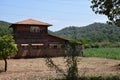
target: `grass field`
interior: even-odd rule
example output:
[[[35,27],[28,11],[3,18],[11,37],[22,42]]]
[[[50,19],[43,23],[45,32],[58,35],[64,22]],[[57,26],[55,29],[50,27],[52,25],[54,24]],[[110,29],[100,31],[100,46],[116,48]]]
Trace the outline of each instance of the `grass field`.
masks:
[[[100,57],[105,58],[116,59],[120,60],[120,48],[88,48],[90,49],[85,49],[84,52],[84,56],[87,57]]]

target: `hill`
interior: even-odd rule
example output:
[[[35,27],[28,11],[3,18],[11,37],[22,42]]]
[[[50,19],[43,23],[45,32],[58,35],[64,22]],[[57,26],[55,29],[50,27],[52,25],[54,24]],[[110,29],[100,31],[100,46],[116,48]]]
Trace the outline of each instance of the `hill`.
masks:
[[[6,35],[7,34],[11,34],[12,33],[12,29],[8,27],[12,24],[11,23],[3,21],[0,21],[0,36]]]
[[[115,26],[116,25],[110,25],[103,23],[94,23],[87,26],[81,27],[72,26],[68,27],[67,27],[59,31],[54,32],[54,36],[55,35],[66,38],[73,39],[80,39],[89,40],[93,42],[98,42],[107,41],[114,42],[118,41],[116,42],[120,41],[120,28]]]
[[[72,39],[83,40],[87,42],[89,41],[96,42],[101,42],[105,41],[114,42],[120,42],[120,28],[115,26],[116,25],[110,25],[103,23],[95,23],[82,27],[74,26],[70,26],[58,31],[52,32],[53,31],[48,31],[49,33],[53,35],[58,36],[65,38]],[[0,21],[0,36],[8,34],[11,34],[12,33],[12,29],[8,27],[12,24],[11,23],[3,21]]]

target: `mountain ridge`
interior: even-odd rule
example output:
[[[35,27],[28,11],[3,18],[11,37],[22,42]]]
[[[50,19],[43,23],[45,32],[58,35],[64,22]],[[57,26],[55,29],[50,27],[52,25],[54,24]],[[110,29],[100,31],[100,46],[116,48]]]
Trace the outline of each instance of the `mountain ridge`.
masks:
[[[58,31],[53,32],[53,31],[48,30],[48,33],[53,35],[69,39],[75,39],[79,40],[83,39],[92,41],[93,42],[100,42],[105,41],[116,42],[120,42],[120,27],[118,27],[114,25],[109,25],[105,23],[100,23],[96,22],[91,24],[90,24],[86,26],[81,27],[75,26],[69,26],[62,29]],[[0,36],[7,35],[5,34],[10,34],[12,33],[12,29],[8,27],[12,24],[11,23],[4,21],[0,21]]]
[[[120,41],[120,28],[114,25],[111,25],[103,23],[95,23],[97,22],[94,23],[83,27],[79,27],[73,26],[67,27],[58,31],[54,32],[54,35],[67,38],[79,39],[86,38],[96,42],[97,40],[97,42],[106,41],[111,41],[109,42],[116,41]]]

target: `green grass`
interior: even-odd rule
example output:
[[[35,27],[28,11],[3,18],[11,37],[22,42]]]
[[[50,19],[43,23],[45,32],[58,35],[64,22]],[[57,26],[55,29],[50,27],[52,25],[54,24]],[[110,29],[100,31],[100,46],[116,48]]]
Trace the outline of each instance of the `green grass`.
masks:
[[[120,61],[120,48],[88,48],[90,49],[86,49],[82,52],[85,52],[83,53],[85,57],[99,57],[106,58],[115,59],[119,59]]]

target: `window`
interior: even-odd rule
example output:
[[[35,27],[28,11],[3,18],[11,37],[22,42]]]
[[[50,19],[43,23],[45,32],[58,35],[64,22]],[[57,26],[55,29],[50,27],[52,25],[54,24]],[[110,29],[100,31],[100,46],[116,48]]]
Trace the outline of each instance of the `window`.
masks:
[[[35,26],[31,26],[33,27],[30,27],[30,32],[40,32],[40,28]]]

